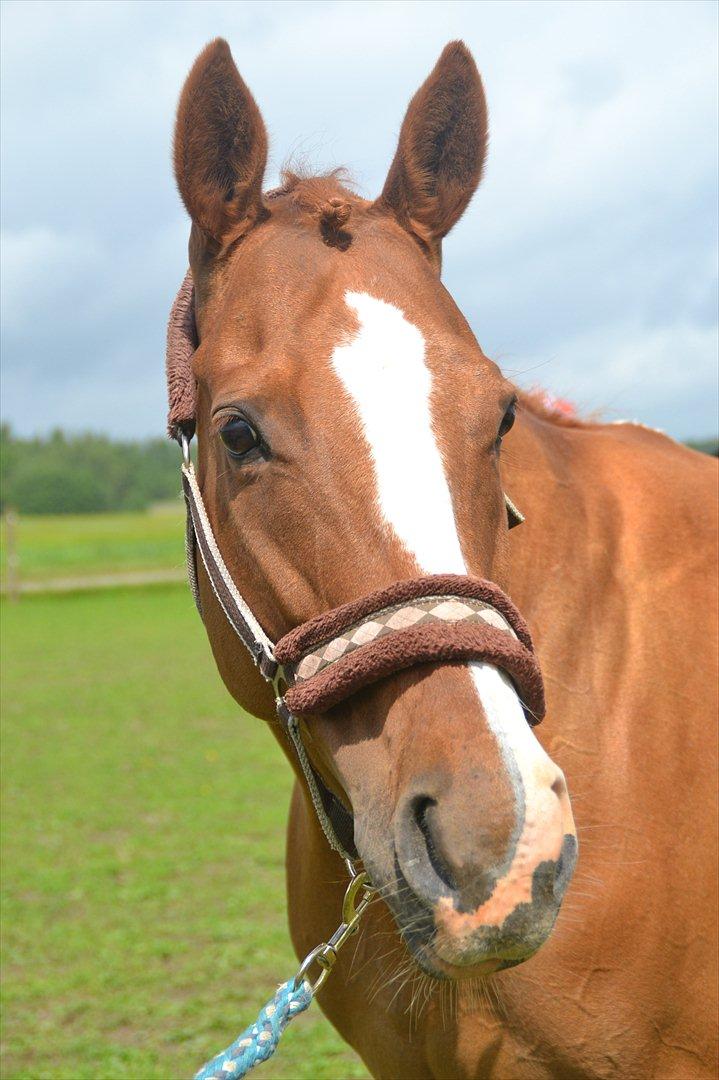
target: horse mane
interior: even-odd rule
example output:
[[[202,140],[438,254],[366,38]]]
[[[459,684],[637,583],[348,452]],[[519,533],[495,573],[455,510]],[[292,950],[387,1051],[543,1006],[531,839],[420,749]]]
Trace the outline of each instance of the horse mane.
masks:
[[[288,165],[281,169],[280,186],[265,193],[265,198],[271,200],[291,196],[294,203],[306,210],[315,210],[328,199],[339,194],[350,200],[359,199],[353,189],[354,185],[348,170],[342,166],[334,168],[325,173],[312,173],[308,168],[296,165],[292,167]]]
[[[576,428],[585,428],[601,421],[599,416],[595,415],[584,417],[579,414],[572,403],[562,398],[557,397],[540,387],[536,387],[528,390],[517,388],[517,394],[520,406],[524,411],[532,413],[535,417],[561,427]]]

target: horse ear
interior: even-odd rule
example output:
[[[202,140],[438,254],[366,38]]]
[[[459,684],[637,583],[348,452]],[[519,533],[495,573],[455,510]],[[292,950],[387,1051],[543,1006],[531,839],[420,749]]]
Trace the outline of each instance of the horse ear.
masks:
[[[401,128],[397,150],[378,204],[391,210],[403,226],[425,244],[433,257],[438,258],[440,242],[463,213],[479,183],[485,158],[488,132],[486,102],[480,76],[472,56],[462,41],[447,44],[430,75],[412,99]]]
[[[222,39],[217,39],[208,45],[196,60],[182,90],[178,107],[174,141],[174,166],[176,179],[182,199],[194,223],[218,250],[251,228],[262,212],[262,183],[267,157],[267,134],[259,109],[235,66],[228,44]]]

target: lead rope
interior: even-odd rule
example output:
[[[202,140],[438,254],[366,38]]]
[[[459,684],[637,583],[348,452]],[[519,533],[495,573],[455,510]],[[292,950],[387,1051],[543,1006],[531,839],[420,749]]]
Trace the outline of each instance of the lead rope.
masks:
[[[255,1066],[272,1056],[288,1023],[308,1007],[328,976],[343,945],[357,931],[360,919],[375,893],[366,873],[357,871],[355,864],[325,808],[317,777],[303,744],[298,720],[286,706],[281,695],[282,670],[274,659],[273,645],[235,586],[215,541],[191,460],[189,438],[181,433],[183,487],[187,508],[187,519],[185,543],[189,585],[199,614],[203,617],[198,584],[196,554],[198,549],[214,593],[230,624],[252,656],[264,678],[272,684],[276,697],[277,712],[295,749],[319,823],[329,844],[344,860],[350,876],[342,907],[342,921],[328,942],[322,942],[308,954],[293,979],[282,984],[260,1012],[255,1022],[243,1031],[231,1045],[207,1062],[196,1074],[194,1080],[240,1080]],[[314,964],[320,971],[313,982],[306,977]]]
[[[282,984],[260,1012],[255,1022],[241,1033],[232,1044],[205,1064],[195,1075],[194,1080],[240,1080],[256,1065],[267,1060],[275,1051],[287,1025],[291,1020],[309,1007],[314,997],[329,976],[340,950],[358,928],[360,918],[373,898],[375,892],[365,872],[357,872],[352,862],[347,860],[350,881],[343,902],[341,923],[328,941],[320,944],[308,954],[293,979]],[[317,965],[319,971],[313,983],[307,976],[313,965]]]
[[[260,1012],[254,1024],[249,1027],[225,1050],[206,1063],[196,1074],[194,1080],[238,1080],[243,1077],[256,1065],[267,1060],[274,1052],[289,1021],[308,1008],[312,1000],[311,988],[305,980],[296,988],[292,979],[280,986],[277,991]]]

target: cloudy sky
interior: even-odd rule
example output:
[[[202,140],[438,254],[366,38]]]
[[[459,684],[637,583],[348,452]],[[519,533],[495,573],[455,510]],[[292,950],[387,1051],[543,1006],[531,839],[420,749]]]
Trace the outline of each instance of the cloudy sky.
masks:
[[[633,417],[682,437],[717,433],[717,6],[712,2],[427,2],[215,2],[211,0],[75,3],[8,0],[2,13],[2,416],[21,432],[41,432],[58,425],[136,437],[164,431],[163,339],[166,313],[186,266],[187,222],[172,182],[169,151],[174,108],[184,76],[198,51],[212,37],[224,35],[265,116],[272,140],[268,187],[290,152],[323,167],[346,164],[367,196],[380,191],[407,102],[448,39],[462,37],[473,51],[485,80],[491,115],[491,150],[485,180],[470,209],[445,244],[445,280],[486,351],[524,384],[540,384],[612,419]]]

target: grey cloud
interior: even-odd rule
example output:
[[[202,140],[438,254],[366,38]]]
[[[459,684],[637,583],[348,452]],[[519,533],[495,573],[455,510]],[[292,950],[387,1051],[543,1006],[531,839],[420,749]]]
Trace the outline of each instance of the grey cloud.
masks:
[[[175,103],[185,74],[199,49],[213,36],[226,36],[266,118],[272,137],[270,185],[287,153],[294,150],[323,166],[346,164],[370,196],[380,190],[406,103],[448,39],[461,35],[473,49],[485,79],[493,121],[488,174],[467,215],[445,244],[445,279],[486,351],[526,383],[538,382],[611,415],[629,414],[681,436],[716,431],[716,8],[710,3],[414,3],[37,3],[18,0],[3,7],[3,416],[24,432],[57,424],[141,435],[164,430],[163,342],[166,313],[186,263],[187,223],[172,183],[169,148]]]

